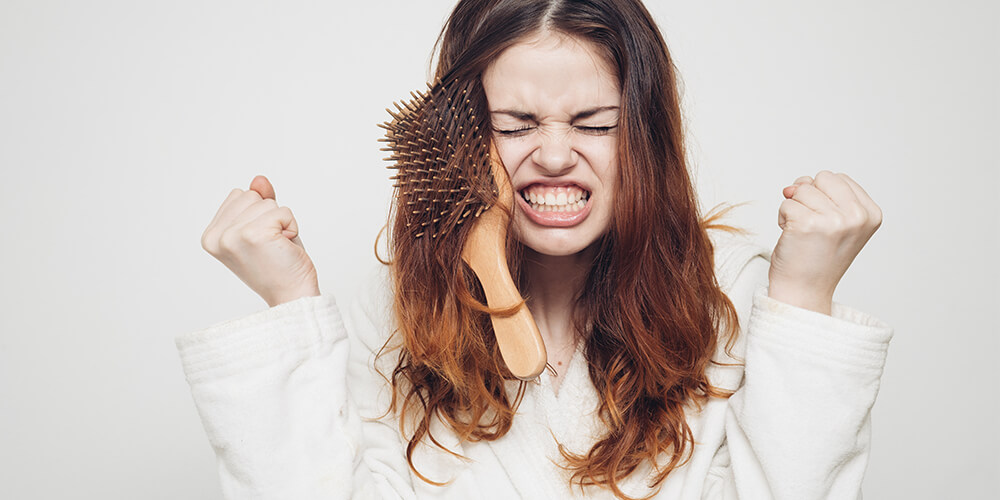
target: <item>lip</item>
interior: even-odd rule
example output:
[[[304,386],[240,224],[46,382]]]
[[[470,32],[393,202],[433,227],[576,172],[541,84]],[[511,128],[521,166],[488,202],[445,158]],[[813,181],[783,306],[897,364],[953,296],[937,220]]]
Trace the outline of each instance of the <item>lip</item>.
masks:
[[[588,199],[583,209],[576,212],[539,212],[533,209],[531,206],[521,195],[519,190],[516,195],[517,204],[529,219],[536,224],[543,226],[554,227],[571,227],[581,223],[590,215],[593,196]]]
[[[518,193],[533,185],[539,185],[549,187],[574,186],[583,190],[589,193],[593,191],[589,185],[578,181],[561,178],[560,179],[548,178],[537,179],[517,182],[513,187],[515,192]]]

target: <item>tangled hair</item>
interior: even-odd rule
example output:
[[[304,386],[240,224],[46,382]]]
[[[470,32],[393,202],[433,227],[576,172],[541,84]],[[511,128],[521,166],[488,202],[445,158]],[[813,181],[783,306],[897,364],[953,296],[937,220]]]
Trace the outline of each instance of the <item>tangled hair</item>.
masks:
[[[657,488],[671,471],[688,461],[694,440],[683,410],[689,402],[699,406],[710,397],[726,397],[730,394],[711,386],[705,373],[720,337],[735,340],[736,311],[715,280],[712,244],[706,231],[717,218],[702,219],[686,164],[675,70],[664,41],[646,8],[637,0],[460,0],[440,35],[437,77],[460,74],[475,80],[504,49],[545,28],[591,43],[617,73],[622,96],[619,125],[618,177],[611,226],[597,244],[596,256],[578,300],[577,331],[582,332],[590,377],[600,398],[599,414],[607,431],[588,452],[579,455],[559,447],[575,485],[607,487],[619,498],[628,498],[617,485],[645,462],[654,468],[650,487]],[[463,441],[495,440],[507,434],[526,386],[508,372],[497,348],[481,286],[459,255],[470,225],[437,239],[409,237],[405,225],[394,218],[390,238],[398,362],[390,377],[394,391],[390,410],[400,415],[400,431],[408,437],[407,460],[415,474],[429,483],[439,484],[421,474],[412,457],[417,445],[425,438],[443,449],[430,431],[435,415]],[[518,242],[508,243],[512,273],[519,280]]]

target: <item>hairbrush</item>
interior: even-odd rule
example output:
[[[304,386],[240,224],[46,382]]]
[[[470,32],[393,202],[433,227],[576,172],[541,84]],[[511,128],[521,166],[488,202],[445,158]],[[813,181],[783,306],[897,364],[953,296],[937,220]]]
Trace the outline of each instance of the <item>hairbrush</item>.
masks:
[[[545,369],[547,356],[539,331],[511,276],[506,257],[506,242],[509,217],[513,206],[513,189],[491,138],[485,95],[478,81],[450,79],[428,84],[428,91],[410,92],[411,100],[394,104],[395,110],[387,109],[393,120],[379,125],[386,131],[384,150],[393,153],[386,159],[395,163],[387,168],[397,170],[393,177],[398,203],[397,217],[403,217],[412,238],[443,238],[467,221],[472,224],[462,244],[461,256],[477,276],[485,294],[487,305],[493,310],[517,310],[510,314],[491,314],[490,319],[502,358],[513,375],[522,380],[534,379]]]

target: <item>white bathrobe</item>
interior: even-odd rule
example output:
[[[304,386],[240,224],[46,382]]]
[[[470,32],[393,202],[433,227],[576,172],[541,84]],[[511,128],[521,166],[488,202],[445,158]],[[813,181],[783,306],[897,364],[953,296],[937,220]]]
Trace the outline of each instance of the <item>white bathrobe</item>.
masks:
[[[460,442],[439,420],[431,430],[436,438],[463,459],[422,443],[414,454],[414,464],[423,475],[448,485],[435,487],[412,474],[405,459],[405,443],[394,415],[385,416],[390,387],[374,369],[374,357],[391,331],[391,295],[385,269],[340,309],[332,296],[305,297],[176,338],[183,367],[210,442],[216,453],[223,492],[227,499],[508,499],[615,498],[607,489],[570,487],[569,474],[561,468],[557,442],[576,452],[586,451],[603,432],[595,411],[599,402],[580,349],[569,363],[557,394],[546,373],[529,385],[509,433],[494,442]],[[869,453],[871,409],[875,401],[892,329],[874,318],[835,303],[832,317],[787,305],[766,296],[768,253],[743,238],[714,232],[718,280],[738,310],[742,330],[732,354],[745,360],[741,367],[710,366],[707,373],[713,386],[737,391],[730,399],[711,399],[700,411],[690,406],[686,414],[695,442],[689,462],[669,474],[653,499],[859,499]],[[630,497],[649,495],[649,466],[632,473],[620,486]],[[385,356],[379,360],[383,373],[390,374],[395,360]],[[715,360],[732,363],[721,341]]]

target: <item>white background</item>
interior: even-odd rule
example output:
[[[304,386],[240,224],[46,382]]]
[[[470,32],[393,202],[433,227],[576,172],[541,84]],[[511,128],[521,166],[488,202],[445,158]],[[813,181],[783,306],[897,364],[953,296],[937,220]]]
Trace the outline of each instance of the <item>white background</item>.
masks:
[[[173,337],[266,308],[266,304],[199,246],[200,235],[229,191],[264,173],[276,186],[278,202],[293,208],[325,292],[343,296],[374,262],[372,243],[385,218],[390,186],[377,140],[387,105],[423,85],[433,42],[453,1],[320,2],[316,1],[115,1],[1,0],[0,13],[0,499],[219,499],[214,459],[184,381]],[[874,432],[865,489],[866,498],[987,498],[997,492],[998,328],[998,164],[1000,64],[1000,7],[988,1],[870,1],[649,2],[683,75],[691,157],[706,208],[720,201],[751,202],[732,218],[769,247],[777,239],[776,212],[782,188],[798,176],[824,169],[848,172],[883,206],[886,221],[840,285],[838,300],[873,314],[896,328],[873,418]]]

